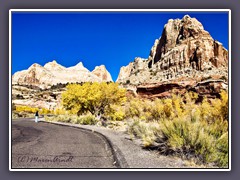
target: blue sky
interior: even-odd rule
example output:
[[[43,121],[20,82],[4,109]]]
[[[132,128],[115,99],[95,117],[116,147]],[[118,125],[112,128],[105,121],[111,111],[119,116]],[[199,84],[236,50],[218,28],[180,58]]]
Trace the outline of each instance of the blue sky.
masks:
[[[121,66],[125,66],[137,57],[147,58],[154,41],[160,37],[164,26],[169,19],[181,18],[186,14],[196,18],[202,23],[204,27],[211,35],[215,39],[221,42],[226,49],[228,49],[228,12],[93,12],[17,12],[13,12],[12,17],[12,75],[17,71],[26,69],[34,63],[42,65],[50,61],[55,60],[60,64],[66,67],[76,65],[79,61],[83,62],[84,66],[91,71],[98,65],[104,64],[112,76],[113,80],[116,80]]]

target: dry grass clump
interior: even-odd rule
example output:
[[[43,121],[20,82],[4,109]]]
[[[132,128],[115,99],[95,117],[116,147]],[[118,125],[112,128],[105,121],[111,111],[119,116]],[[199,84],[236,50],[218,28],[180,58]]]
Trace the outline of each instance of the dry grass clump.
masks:
[[[67,123],[79,124],[86,125],[93,125],[97,124],[98,120],[93,115],[89,114],[84,115],[80,116],[74,115],[68,115],[64,114],[66,115],[57,115],[45,116],[45,120],[50,121],[62,122]]]
[[[144,147],[157,149],[161,154],[170,155],[176,155],[185,159],[192,159],[197,163],[204,163],[202,164],[213,163],[220,167],[228,167],[228,100],[227,92],[221,92],[221,99],[215,99],[210,102],[205,98],[202,103],[196,104],[197,95],[191,93],[187,94],[183,97],[174,96],[172,99],[157,100],[148,104],[154,104],[157,106],[151,106],[147,114],[142,110],[146,107],[136,106],[134,110],[139,112],[134,115],[135,119],[137,116],[139,119],[132,122],[129,126],[128,133],[136,137],[141,138]],[[140,118],[144,115],[149,118]],[[134,112],[131,108],[129,112]],[[158,118],[158,121],[154,120]]]

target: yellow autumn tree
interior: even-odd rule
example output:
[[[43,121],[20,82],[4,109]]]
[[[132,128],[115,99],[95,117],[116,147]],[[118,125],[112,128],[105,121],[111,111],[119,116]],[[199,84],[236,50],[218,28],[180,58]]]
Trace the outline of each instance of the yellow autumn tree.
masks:
[[[80,115],[84,113],[89,112],[94,115],[96,116],[100,115],[101,116],[104,114],[107,109],[111,108],[111,105],[116,104],[121,104],[126,101],[126,90],[122,88],[119,88],[119,87],[117,83],[104,83],[106,82],[98,83],[97,82],[91,83],[88,82],[81,85],[77,84],[71,84],[67,86],[67,90],[62,94],[62,104],[64,108],[74,114]]]

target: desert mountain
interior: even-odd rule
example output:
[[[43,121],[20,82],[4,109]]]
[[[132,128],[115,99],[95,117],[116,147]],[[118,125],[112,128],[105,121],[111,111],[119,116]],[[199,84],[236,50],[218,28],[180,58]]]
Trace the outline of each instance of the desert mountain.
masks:
[[[83,82],[93,82],[112,81],[111,74],[107,71],[105,66],[98,66],[93,70],[95,71],[91,72],[86,68],[83,66],[82,62],[79,63],[75,66],[69,67],[67,68],[59,64],[54,60],[54,61],[46,63],[44,66],[35,63],[26,70],[20,71],[15,73],[12,77],[12,84],[28,85],[32,85],[37,86],[43,88],[58,84],[58,83],[62,83],[62,84],[66,83]]]
[[[118,82],[126,86],[135,86],[138,93],[146,94],[155,96],[163,94],[170,90],[177,89],[183,89],[197,87],[200,89],[206,89],[202,92],[210,91],[208,93],[213,93],[216,89],[220,89],[226,87],[228,76],[228,51],[223,47],[221,43],[213,39],[210,34],[206,31],[201,23],[195,18],[186,15],[181,19],[170,19],[166,25],[165,25],[160,38],[156,40],[150,51],[148,59],[137,58],[127,66],[121,68],[117,81]],[[206,87],[198,87],[200,82],[206,81],[207,79],[209,81],[205,82]],[[213,87],[213,91],[207,89]],[[208,87],[210,83],[212,87]]]

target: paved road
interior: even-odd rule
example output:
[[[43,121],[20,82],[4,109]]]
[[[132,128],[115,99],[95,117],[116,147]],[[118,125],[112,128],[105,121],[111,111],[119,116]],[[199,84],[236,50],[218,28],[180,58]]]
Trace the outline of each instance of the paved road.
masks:
[[[12,168],[116,168],[115,163],[111,149],[105,138],[95,133],[88,131],[71,127],[68,127],[40,122],[36,123],[32,120],[23,119],[21,120],[12,120]]]

